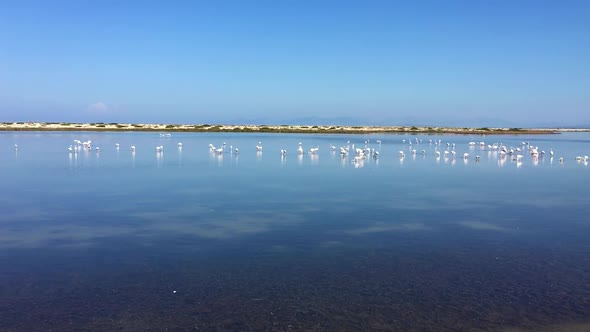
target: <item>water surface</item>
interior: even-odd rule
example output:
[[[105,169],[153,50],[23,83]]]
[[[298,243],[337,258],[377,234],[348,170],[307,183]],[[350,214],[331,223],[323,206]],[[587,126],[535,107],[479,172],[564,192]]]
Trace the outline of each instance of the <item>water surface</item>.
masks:
[[[519,329],[547,330],[584,328],[590,319],[590,231],[589,166],[575,157],[590,154],[590,135],[581,133],[540,136],[379,135],[173,134],[170,138],[151,133],[0,132],[0,181],[0,330],[19,331],[110,330],[225,330],[230,331],[345,330],[454,331]],[[523,150],[507,156],[486,147],[494,143]],[[92,142],[92,149],[68,152],[75,139]],[[354,162],[353,146],[373,149],[367,158]],[[319,146],[318,154],[296,154],[299,141],[306,151]],[[545,154],[533,159],[527,147],[537,145]],[[209,152],[208,144],[218,147],[226,143],[224,153]],[[351,153],[343,158],[338,149],[349,145]],[[260,141],[264,151],[255,151]]]

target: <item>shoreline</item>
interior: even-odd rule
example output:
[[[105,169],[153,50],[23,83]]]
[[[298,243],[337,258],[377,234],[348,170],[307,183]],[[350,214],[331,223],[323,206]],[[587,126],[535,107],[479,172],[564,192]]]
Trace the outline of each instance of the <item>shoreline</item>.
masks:
[[[0,126],[0,131],[79,131],[142,132],[192,132],[259,133],[299,133],[322,134],[373,134],[377,133],[390,134],[445,134],[480,135],[491,134],[495,135],[502,134],[520,135],[531,134],[557,134],[561,132],[588,132],[590,129],[570,129],[520,128],[492,128],[482,127],[478,128],[456,127],[395,126],[348,126],[288,125],[234,125],[212,124],[168,124],[114,123],[88,123],[46,122],[2,122]]]

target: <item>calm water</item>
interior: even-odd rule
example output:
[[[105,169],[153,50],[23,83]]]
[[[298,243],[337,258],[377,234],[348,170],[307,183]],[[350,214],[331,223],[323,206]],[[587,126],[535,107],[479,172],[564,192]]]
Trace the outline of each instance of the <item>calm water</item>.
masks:
[[[321,331],[391,330],[406,331],[455,331],[520,329],[573,330],[590,328],[590,285],[590,167],[574,158],[590,154],[590,134],[577,133],[546,136],[480,136],[338,135],[174,134],[168,138],[151,133],[4,133],[0,133],[0,331],[124,330]],[[525,149],[521,163],[487,149],[488,144],[499,143],[516,148],[524,141],[547,152],[535,161]],[[364,148],[366,139],[380,156],[353,163],[352,146]],[[74,139],[93,141],[92,151],[67,152]],[[298,141],[306,151],[319,145],[318,154],[297,156]],[[456,158],[445,158],[446,143],[455,143]],[[210,153],[208,144],[218,147],[227,142],[225,154]],[[341,159],[339,148],[351,144],[351,155]],[[468,146],[469,141],[486,141],[486,148]],[[229,153],[229,146],[239,147],[239,156]],[[264,152],[255,152],[260,140]],[[440,160],[435,157],[436,148],[442,151]],[[427,142],[442,140],[441,147]],[[158,145],[165,147],[162,153],[155,152]],[[283,159],[279,151],[284,148],[288,151]]]

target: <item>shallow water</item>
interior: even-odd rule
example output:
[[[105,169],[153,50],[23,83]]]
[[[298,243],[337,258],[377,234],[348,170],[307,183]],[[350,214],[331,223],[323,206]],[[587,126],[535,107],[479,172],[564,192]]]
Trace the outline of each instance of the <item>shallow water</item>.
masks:
[[[590,166],[574,157],[590,155],[590,134],[578,133],[542,136],[380,135],[174,134],[166,138],[154,133],[0,132],[0,211],[0,330],[18,331],[111,330],[332,330],[436,330],[573,329],[590,321],[590,194]],[[521,163],[486,147],[493,142],[524,149]],[[353,162],[352,146],[365,148],[365,141],[380,155]],[[93,141],[92,149],[70,154],[67,149],[75,139]],[[534,144],[547,153],[534,159],[525,148]],[[319,153],[299,155],[295,152],[300,141],[306,151],[318,145]],[[456,158],[443,156],[448,144],[455,143]],[[210,143],[218,147],[227,143],[223,154],[208,151]],[[351,155],[341,158],[339,147],[351,145]],[[469,141],[486,141],[485,147],[468,145]],[[230,146],[239,148],[238,156],[229,152]],[[263,152],[256,153],[257,142],[262,142]],[[286,157],[281,157],[280,149],[287,149]]]

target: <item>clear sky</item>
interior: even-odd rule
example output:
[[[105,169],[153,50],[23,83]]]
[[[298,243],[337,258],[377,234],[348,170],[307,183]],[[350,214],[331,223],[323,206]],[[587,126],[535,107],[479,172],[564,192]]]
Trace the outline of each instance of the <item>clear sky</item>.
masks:
[[[253,0],[219,1],[52,1],[0,0],[0,121],[219,123],[237,122],[268,123],[310,122],[376,124],[398,124],[480,126],[590,125],[590,1],[555,0],[381,1],[318,0],[314,1]]]

